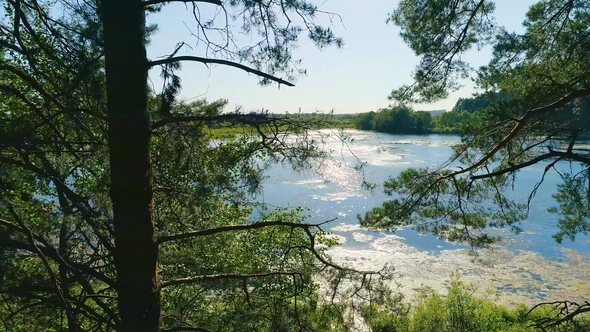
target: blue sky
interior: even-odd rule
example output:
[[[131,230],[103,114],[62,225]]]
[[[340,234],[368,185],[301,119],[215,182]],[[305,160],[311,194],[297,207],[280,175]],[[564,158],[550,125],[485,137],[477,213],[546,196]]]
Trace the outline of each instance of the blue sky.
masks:
[[[311,43],[303,39],[294,53],[296,57],[301,58],[308,75],[297,78],[295,87],[271,85],[263,87],[259,86],[257,77],[234,68],[219,66],[206,67],[199,63],[184,63],[180,75],[184,86],[180,98],[206,98],[210,100],[224,98],[229,100],[229,106],[225,109],[229,111],[240,105],[246,111],[266,109],[276,113],[295,112],[300,108],[303,112],[326,111],[333,110],[337,113],[352,113],[365,112],[388,106],[387,97],[392,89],[412,82],[411,73],[419,60],[400,38],[398,28],[385,22],[388,15],[397,5],[397,0],[327,0],[320,9],[340,14],[343,22],[335,20],[333,29],[344,38],[345,45],[342,49],[330,48],[319,50]],[[190,45],[196,44],[187,27],[194,28],[193,13],[182,4],[173,3],[164,7],[161,13],[150,15],[147,22],[159,24],[159,30],[153,37],[148,49],[148,56],[152,59],[171,53],[177,43],[183,41]],[[528,8],[535,0],[496,0],[496,21],[511,31],[522,31],[521,23]],[[413,105],[417,109],[431,110],[438,109],[451,109],[459,97],[468,97],[474,92],[467,81],[465,88],[451,95],[448,99],[427,105]],[[489,58],[490,49],[467,53],[464,58],[476,67],[485,64]],[[159,70],[154,70],[149,74],[156,88],[160,88]],[[197,48],[191,50],[187,48],[178,54],[201,56]],[[202,13],[214,12],[214,5],[202,4]]]

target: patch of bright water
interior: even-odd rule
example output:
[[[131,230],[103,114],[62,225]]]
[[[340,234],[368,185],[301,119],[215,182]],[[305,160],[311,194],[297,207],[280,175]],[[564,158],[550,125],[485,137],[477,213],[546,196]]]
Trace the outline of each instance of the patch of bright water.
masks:
[[[358,224],[357,215],[362,215],[381,204],[389,198],[383,193],[381,184],[391,177],[410,167],[432,167],[445,164],[452,151],[452,146],[459,142],[459,137],[446,135],[392,135],[370,132],[348,131],[352,140],[347,146],[337,139],[327,139],[325,149],[333,151],[333,159],[327,162],[321,169],[321,175],[311,172],[296,173],[285,167],[279,166],[272,167],[268,172],[263,195],[259,200],[278,206],[304,206],[311,212],[311,222],[319,222],[335,218],[339,218],[331,226],[336,233],[341,224],[354,226]],[[529,218],[521,223],[524,233],[517,234],[505,229],[492,231],[504,237],[503,245],[513,251],[523,250],[536,252],[547,258],[562,260],[567,258],[563,250],[567,249],[590,254],[589,236],[580,235],[576,242],[566,241],[562,244],[557,244],[551,236],[557,232],[556,226],[559,215],[547,213],[547,209],[555,204],[552,196],[561,178],[555,173],[549,173],[531,203]],[[397,231],[402,233],[406,243],[418,249],[439,254],[444,250],[465,249],[465,246],[447,243],[431,235],[422,235],[409,229]],[[540,164],[522,171],[518,176],[513,190],[507,192],[507,196],[521,202],[525,202],[534,186],[541,176],[545,166]],[[367,248],[367,242],[356,241],[351,232],[339,234],[347,238],[347,246],[354,248]],[[379,185],[374,192],[363,190],[361,184],[364,176],[364,180]],[[359,161],[366,162],[364,174],[360,173],[353,168]],[[576,165],[565,164],[560,166],[564,170],[575,170]],[[381,237],[386,233],[375,232],[366,234],[376,238]]]

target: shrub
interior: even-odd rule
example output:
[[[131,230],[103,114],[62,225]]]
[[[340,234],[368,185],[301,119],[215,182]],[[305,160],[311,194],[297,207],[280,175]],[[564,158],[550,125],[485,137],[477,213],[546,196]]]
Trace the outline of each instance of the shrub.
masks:
[[[531,325],[543,318],[553,317],[556,312],[549,307],[537,309],[529,313],[529,309],[524,304],[512,309],[507,309],[488,300],[480,299],[473,295],[473,288],[456,279],[451,282],[451,287],[446,297],[437,294],[430,289],[422,289],[417,299],[415,306],[402,305],[399,296],[393,301],[385,301],[386,305],[374,303],[365,307],[362,314],[364,318],[374,332],[514,332],[537,331]],[[561,324],[546,330],[554,332],[590,332],[590,318],[579,315],[574,321]],[[396,303],[395,310],[391,309],[391,303]]]

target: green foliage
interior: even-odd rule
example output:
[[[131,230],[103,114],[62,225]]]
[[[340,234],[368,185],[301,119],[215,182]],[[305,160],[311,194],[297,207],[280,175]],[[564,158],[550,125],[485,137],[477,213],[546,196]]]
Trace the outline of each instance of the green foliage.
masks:
[[[315,130],[324,129],[338,129],[355,128],[352,119],[352,115],[342,114],[301,113],[289,116],[290,122],[277,128],[261,128],[261,131],[266,134],[271,134],[275,131],[280,132],[287,132],[297,126]],[[246,126],[235,122],[227,121],[219,123],[208,123],[207,128],[203,128],[203,133],[212,139],[229,139],[244,136],[254,136],[259,135],[257,129],[251,126]],[[277,114],[268,114],[269,117],[285,118],[285,115]]]
[[[115,331],[120,325],[115,234],[109,153],[115,142],[109,141],[104,59],[100,1],[4,1],[0,22],[0,315],[1,327],[9,331]],[[156,267],[159,273],[153,292],[161,292],[163,330],[184,327],[231,331],[345,330],[339,307],[324,302],[314,278],[322,277],[329,281],[338,267],[324,260],[323,250],[313,245],[324,234],[312,226],[304,226],[303,210],[268,209],[251,201],[251,194],[261,189],[263,171],[272,163],[289,163],[296,169],[308,168],[325,155],[314,143],[308,130],[321,127],[321,116],[294,117],[253,113],[222,113],[226,100],[179,103],[174,100],[182,84],[172,71],[181,67],[176,61],[163,66],[164,87],[146,97],[151,161],[149,194],[154,202],[145,206],[153,211],[154,239],[159,247]],[[271,2],[266,7],[251,1],[228,1],[224,9],[236,11],[226,17],[242,21],[237,29],[262,40],[251,45],[232,50],[209,47],[212,55],[242,61],[272,74],[284,73],[290,78],[302,72],[290,53],[303,32],[319,47],[343,44],[330,29],[314,22],[322,13],[308,1]],[[208,128],[224,124],[242,127],[253,134],[222,143],[210,139]],[[203,30],[229,33],[224,36],[231,39],[230,29],[218,29],[213,21],[203,25]],[[294,15],[305,22],[281,27],[286,15]],[[157,13],[163,4],[150,6],[149,13]],[[349,271],[337,274],[341,279],[351,275]],[[154,32],[156,27],[146,27],[148,32]]]
[[[429,112],[421,111],[413,111],[404,107],[396,107],[389,109],[384,109],[377,112],[361,113],[355,118],[354,123],[356,128],[362,130],[371,130],[394,134],[423,134],[431,132],[432,128],[432,118]]]
[[[452,111],[443,113],[436,119],[435,123],[435,127],[434,131],[438,133],[443,133],[462,134],[465,126],[469,125],[472,120],[473,116],[470,112],[466,111],[460,111],[453,109]]]
[[[492,104],[500,102],[510,100],[509,95],[499,92],[491,92],[487,93],[481,94],[471,98],[459,98],[453,108],[454,111],[466,111],[470,113],[473,113],[477,111],[488,108]]]
[[[412,224],[421,230],[477,245],[487,245],[492,239],[484,232],[486,227],[510,226],[519,232],[518,222],[527,216],[530,201],[545,178],[543,173],[527,201],[519,202],[509,199],[505,194],[520,170],[535,164],[544,164],[544,173],[553,171],[557,162],[582,164],[578,173],[563,176],[564,184],[558,187],[557,199],[559,206],[549,210],[563,215],[559,223],[561,229],[555,237],[573,239],[576,233],[588,231],[587,204],[590,160],[587,150],[578,139],[590,131],[588,111],[590,60],[586,28],[590,23],[590,8],[585,1],[540,1],[531,7],[524,21],[525,33],[510,33],[493,23],[492,11],[494,7],[493,1],[429,1],[410,0],[401,2],[391,21],[400,27],[402,37],[422,60],[416,70],[414,86],[397,89],[391,96],[399,103],[433,101],[447,96],[448,92],[458,88],[458,79],[474,72],[459,60],[461,54],[472,47],[490,44],[493,48],[493,56],[489,63],[475,71],[476,87],[485,91],[478,98],[459,101],[455,110],[441,115],[435,124],[436,131],[462,133],[462,140],[447,163],[434,168],[407,171],[385,183],[386,193],[393,197],[391,201],[367,214],[362,221],[366,226],[393,227],[402,224]]]
[[[354,120],[355,127],[356,129],[365,130],[373,130],[373,121],[375,117],[376,113],[377,112],[370,111],[372,112],[362,113],[358,114]]]
[[[454,111],[466,111],[472,113],[478,110],[486,108],[491,105],[491,101],[487,98],[480,96],[473,98],[459,98],[453,108]]]
[[[396,332],[409,331],[410,317],[412,307],[408,304],[404,303],[404,297],[400,294],[394,294],[390,291],[389,291],[382,294],[382,296],[375,299],[368,305],[364,305],[361,312],[362,316],[372,329],[374,332]]]
[[[554,197],[558,205],[548,211],[560,214],[556,241],[574,240],[576,234],[588,233],[590,162],[587,146],[578,140],[590,131],[588,100],[590,96],[590,45],[587,40],[590,23],[590,7],[587,1],[541,0],[530,7],[523,22],[524,33],[512,33],[495,24],[493,16],[494,2],[486,0],[433,1],[421,0],[403,0],[393,14],[390,21],[401,28],[401,36],[421,59],[414,73],[415,83],[395,89],[389,97],[397,104],[404,105],[419,102],[431,102],[447,97],[449,93],[460,88],[462,79],[471,77],[483,94],[475,99],[459,101],[455,110],[441,115],[436,124],[436,130],[462,133],[462,139],[447,162],[428,169],[410,169],[387,181],[383,187],[391,199],[360,218],[363,225],[380,228],[392,228],[410,224],[420,231],[431,232],[453,241],[467,242],[476,246],[485,246],[497,239],[487,233],[485,228],[510,226],[514,231],[521,231],[518,222],[527,216],[531,201],[548,172],[556,172],[563,180]],[[522,308],[517,312],[502,310],[466,295],[464,290],[455,287],[446,298],[430,296],[416,308],[407,325],[417,331],[511,331],[528,330],[522,321]],[[527,201],[514,201],[505,194],[515,183],[520,171],[533,165],[540,165],[544,168]],[[549,310],[541,313],[547,331],[553,323],[557,331],[584,331],[588,329],[588,318],[579,318],[585,308],[570,315],[556,316]],[[492,58],[487,65],[474,69],[460,59],[467,50],[486,45],[493,47]],[[569,164],[572,175],[558,171],[557,163]]]
[[[525,206],[515,206],[513,202],[506,200],[500,190],[500,184],[497,179],[489,179],[494,183],[474,183],[465,178],[456,178],[448,177],[453,171],[445,170],[434,173],[427,169],[409,169],[402,172],[398,177],[389,179],[384,185],[385,194],[395,197],[393,199],[367,213],[359,220],[362,225],[378,228],[393,229],[402,226],[413,225],[415,229],[421,232],[429,232],[454,242],[466,242],[474,246],[485,246],[499,239],[479,230],[489,226],[498,227],[510,225],[517,229],[515,223],[524,217]],[[489,191],[489,185],[498,187],[496,191]],[[409,208],[410,201],[414,204]],[[469,194],[469,200],[465,199]]]
[[[423,288],[414,305],[403,304],[400,298],[389,299],[388,305],[380,305],[366,306],[363,310],[363,316],[374,332],[512,332],[539,331],[533,325],[542,319],[553,317],[553,307],[536,309],[529,313],[529,309],[522,305],[513,309],[509,309],[496,305],[491,301],[478,298],[473,294],[473,288],[454,278],[448,293],[445,297]],[[590,317],[578,316],[574,322],[565,322],[544,331],[583,332],[590,324]]]
[[[574,242],[576,234],[588,234],[590,231],[590,184],[588,182],[589,177],[587,173],[590,170],[586,169],[576,175],[564,174],[564,182],[558,186],[558,192],[553,197],[560,206],[550,208],[548,212],[558,213],[562,216],[559,220],[560,232],[554,235],[555,240],[560,244],[565,237]]]
[[[464,0],[451,2],[447,1],[413,0],[402,0],[391,16],[389,21],[401,27],[400,35],[422,60],[414,72],[415,84],[394,90],[389,97],[391,100],[404,104],[415,102],[429,102],[446,97],[449,89],[455,90],[459,88],[458,79],[467,77],[470,68],[468,63],[462,60],[459,54],[475,46],[481,46],[494,35],[494,25],[490,15],[495,7],[493,1],[482,0],[478,1]]]

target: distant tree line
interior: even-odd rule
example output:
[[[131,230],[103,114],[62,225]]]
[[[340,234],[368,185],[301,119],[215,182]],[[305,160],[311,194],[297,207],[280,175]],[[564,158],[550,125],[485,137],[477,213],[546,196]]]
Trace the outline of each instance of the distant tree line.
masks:
[[[453,109],[453,111],[445,112],[438,116],[432,116],[431,112],[425,111],[413,111],[406,107],[394,107],[392,108],[358,114],[353,120],[354,128],[361,130],[369,130],[393,134],[421,134],[440,133],[459,134],[462,132],[461,127],[472,120],[473,116],[471,111]],[[462,102],[465,105],[469,105],[466,99],[462,99],[456,103]]]
[[[491,107],[501,107],[502,103],[511,99],[509,95],[501,92],[495,93],[488,93],[469,98],[459,98],[451,111],[443,113],[435,122],[434,132],[440,133],[461,134],[464,132],[463,127],[477,120],[478,116],[484,113],[485,110]]]
[[[396,107],[358,114],[353,120],[354,128],[362,130],[367,130],[395,134],[427,134],[431,133],[452,134],[463,134],[465,126],[472,125],[488,113],[498,109],[502,109],[504,104],[510,102],[509,95],[501,93],[489,93],[471,98],[459,98],[452,110],[441,114],[433,116],[431,112],[423,111],[413,111],[406,107]],[[563,121],[569,121],[580,125],[584,128],[590,128],[590,102],[584,98],[574,105],[569,105],[561,110],[557,116]],[[579,133],[577,138],[584,139],[588,138],[587,134]],[[559,119],[546,119],[553,122]],[[558,132],[555,137],[560,137]]]
[[[433,123],[431,113],[424,111],[413,111],[405,107],[394,107],[389,109],[385,109],[375,112],[362,113],[358,114],[354,121],[355,128],[362,130],[371,130],[394,134],[424,134],[432,132],[433,128]]]
[[[455,133],[459,134],[464,132],[463,127],[476,122],[490,114],[496,112],[506,112],[507,106],[513,102],[513,98],[507,93],[498,92],[500,93],[488,93],[471,98],[459,98],[452,110],[443,114],[436,119],[434,131],[440,133]],[[572,103],[560,108],[558,112],[550,117],[544,119],[547,123],[564,122],[580,127],[580,131],[576,134],[578,139],[588,139],[587,128],[590,128],[590,102],[588,98],[583,98],[574,103]],[[561,130],[556,130],[552,137],[557,138],[562,136]]]

